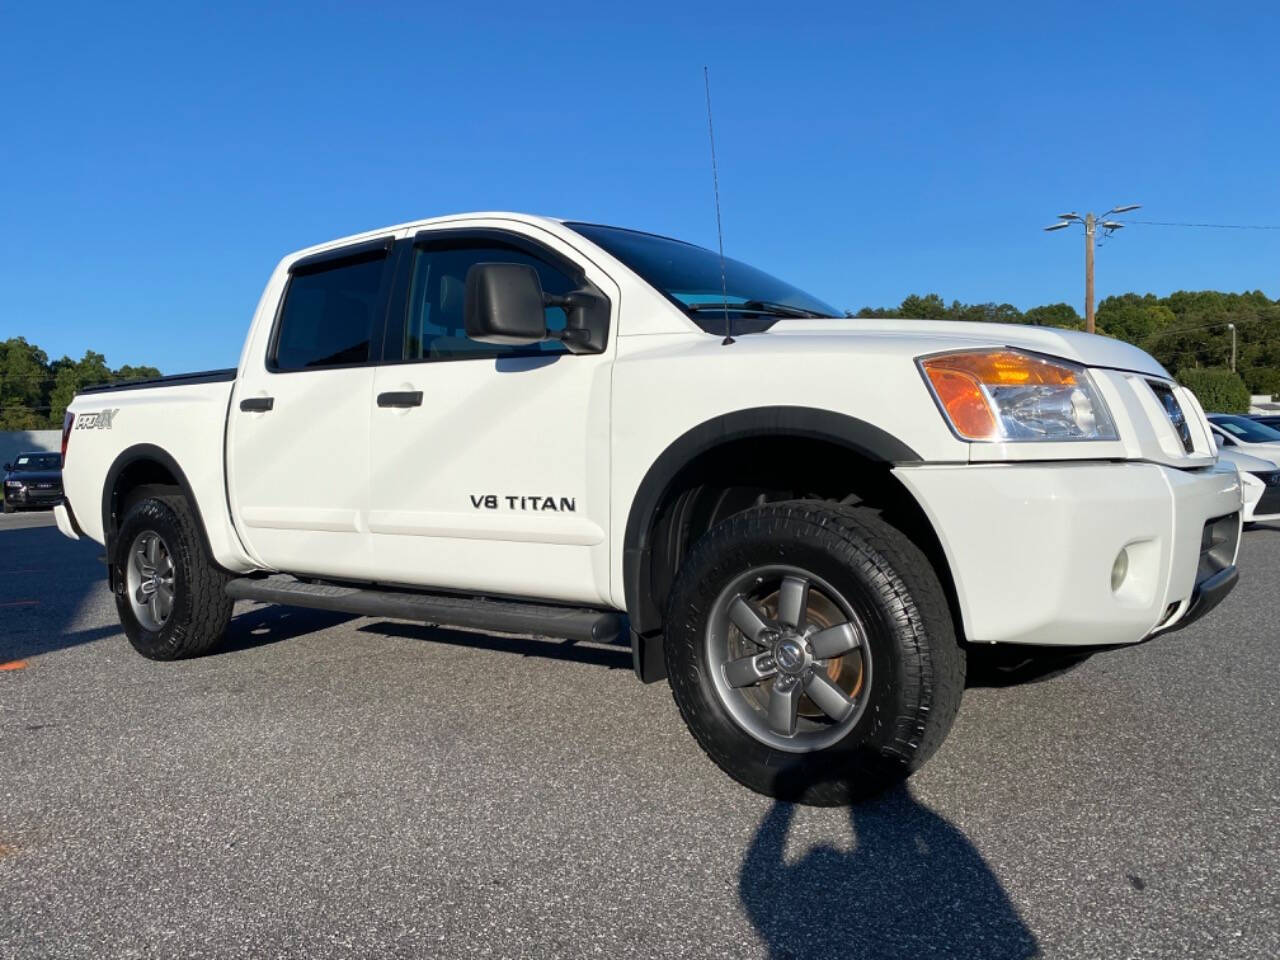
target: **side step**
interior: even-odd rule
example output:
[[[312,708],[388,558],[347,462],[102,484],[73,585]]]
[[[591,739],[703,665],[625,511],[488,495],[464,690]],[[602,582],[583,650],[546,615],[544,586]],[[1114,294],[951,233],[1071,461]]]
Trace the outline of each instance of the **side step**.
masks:
[[[621,613],[585,608],[379,588],[304,582],[287,575],[275,575],[265,578],[243,577],[232,580],[225,587],[226,594],[236,600],[250,600],[349,613],[516,634],[528,634],[602,643],[623,642],[628,634],[626,617]]]

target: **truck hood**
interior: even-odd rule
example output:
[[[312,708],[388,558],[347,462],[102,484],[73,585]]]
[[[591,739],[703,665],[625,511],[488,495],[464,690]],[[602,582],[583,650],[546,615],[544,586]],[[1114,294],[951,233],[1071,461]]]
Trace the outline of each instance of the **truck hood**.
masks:
[[[1117,339],[1059,328],[1016,324],[900,319],[849,318],[845,319],[783,319],[774,324],[763,334],[770,336],[812,335],[887,338],[914,341],[920,354],[952,349],[1008,346],[1071,360],[1084,365],[1130,371],[1172,379],[1163,367],[1145,351]]]

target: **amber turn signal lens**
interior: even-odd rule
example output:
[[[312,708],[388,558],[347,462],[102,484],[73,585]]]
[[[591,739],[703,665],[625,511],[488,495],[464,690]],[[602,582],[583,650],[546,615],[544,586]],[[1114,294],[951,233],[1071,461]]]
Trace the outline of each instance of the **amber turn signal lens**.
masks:
[[[996,422],[977,380],[971,375],[960,371],[938,367],[930,369],[926,364],[926,372],[937,396],[955,429],[968,440],[995,439],[997,435]]]
[[[1077,382],[1076,373],[1071,369],[1040,358],[1011,351],[969,352],[931,357],[921,361],[921,365],[955,430],[967,440],[999,440],[1000,434],[996,418],[983,387],[1048,386],[1074,386]]]
[[[1076,372],[1072,369],[1042,358],[1006,350],[1002,351],[961,353],[932,357],[923,361],[923,365],[931,376],[934,369],[955,371],[971,375],[975,381],[992,386],[1073,386],[1077,384]]]

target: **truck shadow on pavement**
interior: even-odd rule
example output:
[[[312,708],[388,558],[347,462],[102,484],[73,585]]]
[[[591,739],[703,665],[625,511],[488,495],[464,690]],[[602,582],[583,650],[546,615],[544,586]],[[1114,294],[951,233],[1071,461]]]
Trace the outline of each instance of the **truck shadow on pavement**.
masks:
[[[788,834],[807,808],[777,800],[760,823],[740,868],[739,895],[744,910],[760,937],[767,943],[771,960],[880,958],[910,960],[934,957],[975,958],[1006,960],[1039,956],[1039,943],[1017,912],[989,866],[961,831],[914,799],[904,784],[847,810],[855,844],[848,852],[825,843],[811,848],[792,863],[784,855]]]
[[[95,619],[85,611],[98,593],[108,601],[104,567],[97,561],[98,545],[65,539],[54,527],[42,525],[0,531],[0,662],[14,661],[86,644],[121,632],[114,620],[108,625],[83,625],[86,619]]]
[[[103,548],[87,541],[68,541],[52,525],[0,531],[0,664],[112,638],[112,642],[126,643],[106,582],[106,570],[98,558]],[[376,621],[359,627],[364,633],[454,645],[593,665],[614,669],[631,669],[631,655],[628,647],[480,634],[405,622]],[[344,613],[269,605],[238,606],[222,642],[207,655],[213,657],[247,652],[265,646],[318,633],[360,618]]]
[[[323,631],[355,619],[354,615],[320,610],[264,604],[242,612],[234,613],[222,641],[206,655],[212,657],[242,652]]]

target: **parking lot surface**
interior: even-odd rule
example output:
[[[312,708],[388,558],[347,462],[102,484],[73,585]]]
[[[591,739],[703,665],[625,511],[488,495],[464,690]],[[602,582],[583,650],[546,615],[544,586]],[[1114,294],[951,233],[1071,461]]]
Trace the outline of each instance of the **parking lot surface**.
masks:
[[[31,957],[984,957],[1280,957],[1280,734],[1277,723],[1280,528],[1246,532],[1237,592],[1199,624],[1141,647],[1098,655],[1069,673],[1037,683],[971,685],[948,743],[909,786],[855,810],[795,808],[754,795],[720,775],[687,733],[664,685],[640,686],[625,648],[488,636],[340,615],[241,604],[221,652],[191,662],[156,664],[136,656],[119,630],[95,544],[67,542],[38,514],[0,522],[0,790],[0,958]]]

